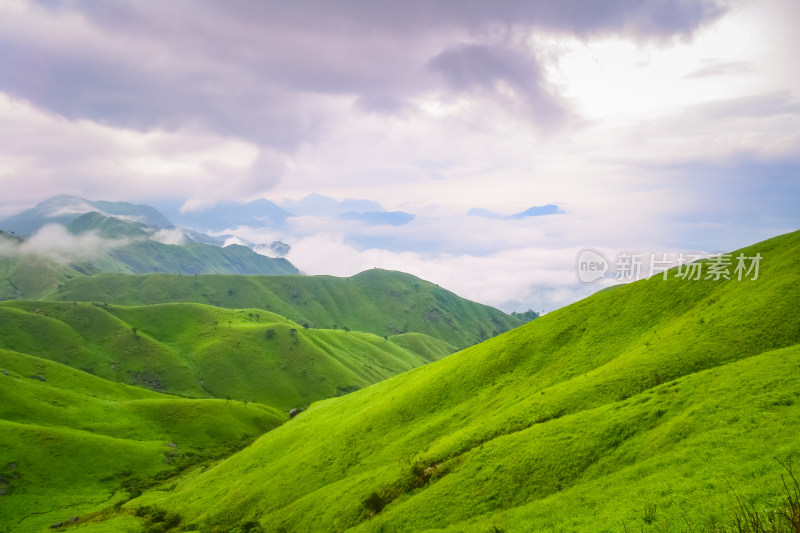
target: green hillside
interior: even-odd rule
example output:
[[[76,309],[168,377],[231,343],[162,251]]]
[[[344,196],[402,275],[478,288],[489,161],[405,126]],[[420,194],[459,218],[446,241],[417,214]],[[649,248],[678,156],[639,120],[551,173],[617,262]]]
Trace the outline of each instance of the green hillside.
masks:
[[[523,324],[524,320],[513,317],[494,308],[466,300],[445,289],[411,275],[398,272],[372,269],[348,278],[325,276],[224,276],[219,275],[185,276],[158,274],[139,276],[108,274],[74,278],[44,297],[51,300],[104,302],[130,306],[169,302],[194,302],[234,309],[259,308],[285,316],[298,323],[320,328],[347,328],[386,336],[412,332],[427,334],[461,349]]]
[[[124,507],[129,510],[148,505],[179,513],[183,530],[216,531],[253,530],[276,531],[601,531],[709,531],[732,519],[738,500],[757,503],[756,512],[778,505],[783,469],[776,459],[788,464],[800,454],[800,266],[800,231],[742,250],[746,256],[763,256],[758,281],[649,279],[595,295],[472,348],[346,396],[323,401],[212,469],[187,477],[170,492],[151,491]]]
[[[288,418],[286,414],[262,405],[216,400],[189,400],[110,382],[50,361],[7,350],[0,350],[0,532],[39,531],[52,524],[124,501],[139,488],[173,475],[181,468],[224,456],[252,441],[257,436],[279,425]]]
[[[296,267],[284,258],[272,258],[261,255],[244,246],[234,245],[225,247],[190,241],[183,244],[165,244],[154,239],[159,228],[90,212],[73,219],[66,229],[75,236],[93,235],[92,248],[83,251],[83,259],[77,260],[73,257],[37,246],[27,248],[23,239],[0,231],[0,299],[37,299],[73,278],[105,272],[136,274],[159,272],[187,274],[226,274],[289,275],[300,274]]]
[[[36,255],[13,256],[0,253],[0,300],[28,298],[38,298],[47,293],[52,291],[70,279],[83,274],[93,274],[99,272],[95,270],[88,271],[79,265],[62,264]],[[0,241],[4,238],[0,234]]]
[[[88,262],[89,268],[103,272],[116,272],[137,274],[156,272],[164,272],[186,274],[249,274],[272,275],[299,274],[298,270],[286,259],[267,257],[256,253],[244,246],[234,245],[224,247],[189,241],[182,245],[162,243],[150,238],[158,228],[102,215],[96,212],[90,212],[79,217],[67,226],[69,232],[79,235],[92,231],[105,238],[120,241],[122,245],[114,245]]]
[[[419,333],[404,333],[389,337],[389,340],[415,353],[428,354],[433,359],[437,360],[446,356],[456,351],[453,346],[433,337]]]
[[[433,339],[417,341],[409,350],[399,344],[372,334],[353,331],[309,329],[263,310],[231,310],[196,304],[167,304],[133,307],[80,303],[11,301],[0,303],[0,347],[52,360],[108,380],[189,397],[224,398],[259,402],[285,410],[358,389],[445,356],[442,342]]]

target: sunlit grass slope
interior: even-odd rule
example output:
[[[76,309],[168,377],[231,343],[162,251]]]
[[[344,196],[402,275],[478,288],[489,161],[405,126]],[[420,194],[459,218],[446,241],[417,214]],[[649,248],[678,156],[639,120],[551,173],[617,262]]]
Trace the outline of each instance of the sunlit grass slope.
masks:
[[[172,476],[179,468],[227,455],[263,433],[278,426],[288,418],[286,414],[266,406],[221,400],[189,400],[107,381],[51,361],[7,350],[0,350],[0,532],[39,531],[56,522],[109,506],[131,495],[132,491],[149,484],[156,478]]]
[[[413,352],[423,354],[428,354],[433,359],[439,359],[448,355],[457,350],[451,345],[438,339],[419,333],[404,333],[389,337],[389,340]]]
[[[70,279],[83,274],[93,274],[99,271],[82,269],[78,266],[61,264],[57,262],[30,255],[21,257],[8,255],[2,253],[3,238],[0,234],[0,299],[18,299],[27,298],[36,299],[49,292],[53,291],[61,284],[65,283]]]
[[[413,332],[426,334],[461,348],[471,345],[521,325],[523,321],[491,307],[466,300],[436,285],[404,273],[373,269],[348,278],[325,276],[232,276],[214,275],[186,276],[155,274],[138,276],[107,274],[72,279],[44,297],[49,300],[106,302],[122,305],[139,305],[172,302],[194,302],[235,309],[259,308],[285,316],[298,323],[328,329],[345,327],[384,336]]]
[[[422,340],[410,345],[412,351],[393,341],[371,334],[354,331],[307,329],[278,315],[257,309],[231,310],[196,304],[166,304],[136,307],[109,306],[80,303],[11,301],[0,304],[0,347],[52,360],[109,380],[190,397],[215,397],[260,402],[285,410],[358,389],[447,355],[442,343],[434,339]]]
[[[734,491],[746,500],[773,502],[781,489],[779,462],[800,455],[800,264],[800,231],[744,248],[744,255],[763,255],[758,281],[650,279],[598,294],[489,341],[342,398],[324,400],[214,468],[186,479],[171,493],[150,492],[128,506],[155,505],[181,514],[183,527],[222,532],[256,520],[265,531],[395,531],[640,531],[705,531],[713,521],[726,521],[737,505]]]

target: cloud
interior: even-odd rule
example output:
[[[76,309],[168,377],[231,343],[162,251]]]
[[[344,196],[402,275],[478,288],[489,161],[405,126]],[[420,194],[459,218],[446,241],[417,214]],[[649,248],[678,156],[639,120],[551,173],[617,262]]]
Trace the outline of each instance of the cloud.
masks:
[[[316,193],[312,193],[299,200],[283,199],[279,205],[296,216],[332,216],[341,215],[351,212],[381,212],[386,210],[377,202],[368,200],[347,198],[341,201],[338,201],[330,197]]]
[[[258,147],[249,143],[195,130],[183,130],[170,133],[157,131],[146,133],[118,129],[88,121],[68,121],[0,93],[0,183],[7,186],[8,197],[19,203],[34,204],[53,194],[62,193],[112,200],[147,200],[155,197],[189,199],[203,205],[228,197],[245,199],[268,190],[279,176],[279,165],[271,175]]]
[[[276,233],[274,229],[255,227],[230,228],[226,231],[250,242],[263,243],[278,240],[290,243],[292,249],[286,257],[305,273],[347,276],[374,267],[405,271],[441,285],[463,296],[510,311],[523,311],[529,309],[549,311],[586,296],[612,282],[608,279],[590,287],[578,282],[575,270],[575,259],[579,250],[589,247],[599,249],[611,257],[619,250],[637,250],[659,252],[676,252],[674,238],[677,224],[661,225],[650,220],[657,209],[670,210],[663,203],[675,193],[658,190],[617,197],[600,198],[607,204],[573,204],[566,215],[527,217],[519,219],[490,219],[465,215],[439,217],[426,210],[403,226],[371,226],[359,221],[345,221],[326,216],[289,218],[287,227]],[[602,209],[605,213],[601,220],[592,209]],[[655,220],[665,220],[662,213]]]
[[[576,36],[581,39],[620,34],[635,39],[691,34],[723,13],[716,2],[613,1],[528,2],[414,2],[402,5],[356,1],[341,3],[230,2],[223,6],[210,2],[127,2],[110,0],[101,4],[69,1],[20,2],[0,14],[0,54],[9,61],[0,72],[0,89],[17,108],[27,106],[29,112],[16,113],[18,123],[0,134],[10,164],[0,165],[0,179],[36,182],[36,192],[23,186],[8,201],[33,203],[41,190],[115,199],[183,198],[185,210],[196,210],[222,200],[254,199],[279,186],[310,189],[304,178],[313,174],[321,192],[429,179],[449,180],[495,166],[507,156],[495,146],[505,133],[530,142],[529,124],[552,125],[568,114],[570,102],[559,97],[563,87],[550,83],[559,50],[531,40],[537,35]],[[21,132],[32,132],[23,143],[14,138]],[[522,122],[511,128],[504,120]]]
[[[442,75],[452,90],[480,95],[485,94],[496,100],[502,100],[511,111],[521,111],[530,116],[533,121],[550,126],[558,121],[564,113],[563,108],[545,86],[540,66],[533,58],[506,47],[477,44],[465,44],[444,51],[432,59],[427,65],[431,70]]]
[[[403,271],[440,285],[466,298],[500,308],[508,312],[526,310],[549,311],[585,297],[612,282],[608,280],[592,286],[577,283],[574,266],[577,249],[526,248],[502,251],[481,257],[456,254],[424,254],[413,252],[393,252],[383,249],[359,249],[346,244],[341,236],[327,235],[314,235],[294,242],[287,258],[308,274],[327,274],[347,276],[375,267]]]
[[[684,78],[688,79],[709,77],[726,76],[740,74],[749,72],[753,70],[753,66],[749,63],[738,61],[732,61],[724,62],[716,60],[712,60],[707,62],[699,68],[685,75]]]
[[[788,91],[779,91],[763,94],[751,95],[744,97],[717,100],[694,106],[689,112],[693,113],[698,118],[708,121],[715,121],[723,119],[740,117],[764,119],[776,116],[795,116],[800,114],[800,97],[794,95]]]
[[[223,247],[226,247],[232,245],[247,246],[247,243],[241,239],[236,236],[233,236],[226,238],[223,244]]]
[[[75,261],[83,261],[95,259],[104,253],[130,243],[130,239],[105,239],[93,231],[75,235],[67,231],[64,226],[57,224],[49,224],[44,226],[32,236],[21,243],[12,242],[5,239],[0,239],[0,254],[12,257],[25,256],[33,256],[45,258],[63,264]]]
[[[691,33],[701,25],[717,18],[723,11],[716,2],[666,2],[662,0],[599,2],[584,0],[553,3],[509,1],[486,4],[480,1],[411,2],[400,5],[357,1],[340,3],[230,2],[223,4],[177,0],[167,3],[110,1],[99,3],[74,1],[25,3],[23,9],[7,10],[0,19],[0,53],[7,61],[0,75],[0,90],[70,119],[89,119],[99,123],[143,131],[161,129],[172,131],[195,125],[287,152],[316,139],[338,114],[339,96],[368,110],[395,112],[417,96],[439,88],[434,79],[423,75],[424,65],[437,56],[441,64],[454,54],[486,72],[522,75],[520,68],[533,65],[491,44],[499,28],[557,32],[583,36],[618,32],[639,37],[661,37]],[[452,42],[475,41],[452,51]],[[452,83],[457,76],[450,64],[448,79]],[[544,97],[534,90],[537,101]]]
[[[796,208],[800,194],[800,157],[763,158],[751,153],[742,153],[714,160],[698,160],[682,162],[651,169],[668,177],[675,185],[678,204],[671,217],[671,224],[682,233],[684,246],[697,248],[708,247],[714,251],[730,250],[800,228],[800,214]],[[713,202],[704,199],[713,198]]]
[[[186,244],[188,240],[185,231],[180,228],[173,228],[171,229],[160,229],[151,235],[149,239],[163,244],[176,245],[181,245]]]

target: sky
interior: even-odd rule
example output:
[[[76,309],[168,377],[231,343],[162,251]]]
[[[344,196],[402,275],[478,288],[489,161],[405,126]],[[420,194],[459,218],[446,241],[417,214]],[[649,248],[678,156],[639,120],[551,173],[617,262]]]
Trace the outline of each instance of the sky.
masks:
[[[406,271],[442,285],[463,296],[510,311],[550,311],[588,295],[614,280],[581,283],[574,270],[577,253],[589,247],[612,258],[621,251],[663,252],[731,250],[800,227],[800,1],[793,0],[609,0],[517,1],[441,0],[397,2],[343,1],[142,1],[0,0],[0,217],[9,216],[56,194],[166,206],[200,217],[221,202],[246,203],[263,197],[288,209],[312,193],[341,202],[327,211],[295,213],[280,227],[267,223],[236,226],[217,231],[251,243],[287,242],[293,247],[287,258],[307,274],[351,275],[372,266]],[[352,205],[413,215],[394,225],[342,214]],[[509,217],[533,207],[557,206],[538,216]]]

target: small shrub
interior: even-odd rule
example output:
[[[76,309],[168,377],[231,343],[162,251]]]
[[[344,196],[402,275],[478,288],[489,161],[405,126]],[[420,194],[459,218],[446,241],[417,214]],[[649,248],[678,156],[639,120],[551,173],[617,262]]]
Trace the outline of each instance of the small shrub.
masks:
[[[130,499],[134,499],[142,494],[142,489],[145,487],[143,482],[140,478],[134,477],[125,480],[121,483],[121,487],[128,492]]]
[[[263,533],[263,529],[260,523],[254,520],[250,520],[240,524],[237,529],[243,533]]]
[[[369,511],[374,514],[380,513],[383,509],[387,503],[379,493],[373,491],[362,503],[365,508]]]
[[[176,527],[180,523],[181,519],[180,514],[171,511],[166,513],[163,517],[163,521],[164,527],[168,529]]]
[[[343,396],[356,391],[360,388],[356,385],[338,385],[336,395],[339,396]]]

